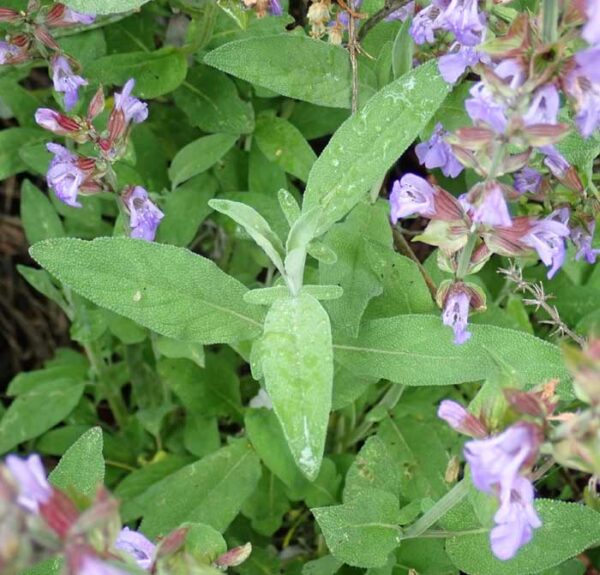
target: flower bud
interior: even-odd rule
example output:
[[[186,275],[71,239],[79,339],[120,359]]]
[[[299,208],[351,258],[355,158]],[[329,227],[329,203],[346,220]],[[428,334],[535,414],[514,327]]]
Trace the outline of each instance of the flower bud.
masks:
[[[48,108],[39,108],[35,114],[35,120],[39,126],[60,136],[64,136],[74,134],[80,131],[82,127],[76,120],[65,115]]]
[[[523,130],[523,134],[528,145],[536,147],[541,146],[553,145],[566,136],[570,129],[568,125],[563,123],[554,125],[548,124],[536,124],[528,126]]]
[[[16,23],[23,18],[17,11],[7,8],[0,8],[0,22]]]
[[[35,26],[34,30],[34,34],[35,38],[47,47],[51,49],[56,51],[60,50],[60,47],[45,27],[39,26]]]
[[[105,100],[103,88],[104,87],[100,86],[91,101],[88,107],[88,114],[87,112],[88,120],[90,121],[94,120],[97,116],[103,112],[105,107]]]
[[[248,559],[252,551],[252,544],[249,542],[244,545],[233,548],[220,556],[215,561],[215,565],[220,568],[225,569],[232,567],[236,567],[240,565]]]

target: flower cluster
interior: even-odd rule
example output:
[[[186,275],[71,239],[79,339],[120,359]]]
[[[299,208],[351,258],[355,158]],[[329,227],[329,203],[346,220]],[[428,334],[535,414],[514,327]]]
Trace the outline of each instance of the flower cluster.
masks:
[[[103,487],[99,487],[95,499],[86,503],[79,497],[76,501],[64,492],[49,483],[40,457],[35,453],[24,459],[10,454],[0,466],[0,504],[3,522],[11,518],[11,534],[17,532],[15,528],[19,524],[22,537],[18,540],[8,539],[0,541],[0,568],[3,572],[19,572],[32,564],[59,554],[64,554],[66,575],[127,575],[132,567],[151,573],[183,573],[177,565],[183,565],[186,572],[204,572],[210,567],[211,572],[216,568],[222,570],[242,564],[250,555],[252,548],[250,544],[235,547],[220,554],[203,551],[198,557],[185,546],[190,527],[181,527],[162,538],[158,545],[139,532],[126,527],[121,528],[117,501],[110,496]],[[19,553],[28,544],[38,552],[35,556],[31,553]]]
[[[60,136],[65,136],[81,144],[89,142],[93,144],[97,153],[97,157],[84,157],[56,143],[51,143],[46,146],[53,156],[47,175],[47,183],[59,200],[73,207],[82,207],[77,196],[102,192],[116,192],[115,185],[116,179],[112,166],[125,152],[132,125],[145,121],[148,116],[147,104],[132,95],[135,83],[129,79],[121,92],[114,95],[114,105],[109,118],[107,130],[99,133],[92,121],[104,110],[105,102],[103,91],[99,89],[89,106],[86,117],[68,116],[51,109],[44,108],[38,109],[35,115],[36,121],[40,126]],[[140,186],[126,188],[121,194],[122,205],[129,217],[131,237],[152,241],[155,235],[163,214],[151,201],[147,191]]]
[[[464,445],[464,456],[470,466],[472,482],[477,489],[496,497],[499,505],[494,517],[495,525],[490,533],[491,548],[495,556],[502,560],[508,560],[515,556],[518,550],[532,539],[534,530],[541,526],[541,521],[534,508],[534,488],[528,474],[538,455],[541,431],[537,425],[527,422],[516,423],[497,435],[489,436],[485,424],[459,404],[449,400],[443,400],[439,407],[438,416],[443,419],[454,429],[475,438]]]
[[[565,261],[568,239],[576,248],[575,259],[594,263],[599,250],[592,245],[595,228],[595,214],[600,207],[595,197],[588,197],[586,187],[576,170],[556,147],[572,127],[561,121],[561,97],[572,105],[576,127],[583,137],[589,137],[600,125],[600,77],[594,63],[595,54],[600,54],[600,43],[594,30],[596,3],[589,1],[584,15],[571,5],[561,22],[583,23],[582,36],[590,45],[577,53],[571,23],[559,28],[559,40],[550,48],[540,27],[541,18],[524,14],[517,17],[503,35],[494,29],[494,39],[486,43],[486,18],[479,10],[477,0],[436,0],[417,14],[412,22],[411,33],[417,44],[444,42],[450,32],[455,38],[446,55],[439,59],[440,71],[445,80],[454,84],[470,65],[481,77],[470,89],[464,106],[472,125],[448,134],[439,122],[429,139],[418,144],[415,150],[420,163],[429,169],[439,169],[446,178],[456,178],[467,167],[479,177],[479,181],[457,199],[420,176],[409,173],[394,183],[390,197],[392,222],[414,215],[430,219],[425,232],[414,239],[440,247],[440,267],[454,274],[457,287],[438,295],[445,324],[453,326],[457,345],[468,341],[466,323],[470,310],[483,309],[472,304],[464,278],[480,269],[493,254],[532,260],[536,255],[548,269],[548,279],[554,277]],[[547,216],[539,216],[545,208]]]
[[[13,455],[7,457],[5,463],[6,472],[0,478],[14,488],[16,503],[28,514],[40,520],[56,537],[65,551],[69,573],[76,575],[125,575],[129,572],[124,567],[118,567],[120,562],[133,564],[149,572],[154,562],[156,546],[143,535],[126,527],[116,534],[115,540],[103,540],[104,548],[97,547],[98,536],[91,533],[83,533],[81,527],[90,521],[92,516],[97,517],[95,523],[108,524],[108,520],[116,509],[116,502],[107,498],[106,493],[99,492],[96,500],[88,510],[81,512],[66,494],[50,485],[48,481],[40,458],[36,453],[24,459]],[[49,554],[56,549],[49,548]]]
[[[52,73],[52,77],[55,91],[64,94],[64,104],[67,111],[72,109],[78,103],[78,91],[80,87],[87,85],[86,81],[73,70],[79,66],[74,59],[64,54],[52,35],[52,29],[91,24],[95,21],[95,15],[80,13],[60,3],[55,3],[48,7],[41,7],[37,0],[30,0],[26,10],[21,12],[6,8],[0,8],[0,22],[7,22],[19,31],[0,43],[0,64],[17,64],[39,57],[49,60]]]

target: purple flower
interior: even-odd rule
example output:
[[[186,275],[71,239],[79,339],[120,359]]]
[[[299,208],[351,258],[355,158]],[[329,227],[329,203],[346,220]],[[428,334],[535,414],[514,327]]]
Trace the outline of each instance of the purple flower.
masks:
[[[570,233],[571,239],[577,250],[575,257],[576,261],[584,257],[587,262],[591,264],[595,263],[597,254],[600,254],[600,249],[596,249],[592,248],[592,242],[596,224],[594,220],[588,220],[581,225],[572,229]]]
[[[587,139],[600,125],[600,80],[596,82],[591,81],[584,75],[580,73],[581,69],[575,69],[567,78],[566,84],[568,93],[574,100],[574,105],[576,112],[575,122],[581,134]],[[599,58],[600,54],[596,54],[595,59]]]
[[[398,20],[403,22],[414,14],[415,10],[415,2],[416,1],[412,0],[406,4],[390,14],[385,19],[385,21],[391,21]]]
[[[58,121],[60,114],[52,109],[43,108],[39,108],[35,113],[35,122],[43,128],[52,132],[57,132],[62,131],[62,127]]]
[[[436,191],[426,180],[413,174],[406,174],[398,181],[394,182],[390,197],[391,211],[391,221],[395,224],[399,219],[415,214],[427,217],[432,217],[435,213],[435,197]]]
[[[450,52],[441,57],[438,62],[439,72],[447,83],[454,84],[465,71],[469,67],[474,65],[481,61],[487,61],[489,58],[474,47],[456,44],[452,47]]]
[[[520,476],[514,480],[512,488],[506,495],[494,517],[496,524],[490,534],[490,538],[492,551],[496,557],[502,560],[512,559],[520,548],[530,542],[533,536],[533,530],[543,525],[533,506],[534,496],[534,490],[531,481]]]
[[[440,28],[439,22],[437,19],[440,13],[439,7],[434,2],[418,12],[412,20],[410,28],[410,34],[416,44],[420,45],[427,43],[433,43],[435,30]]]
[[[270,0],[269,6],[269,10],[272,15],[276,16],[280,16],[283,14],[283,10],[279,0]]]
[[[569,213],[567,208],[562,208],[554,212],[542,220],[538,220],[534,222],[531,229],[523,238],[523,243],[535,249],[543,263],[550,268],[547,275],[548,279],[552,278],[560,268],[564,262],[566,250],[564,238],[569,237],[569,229],[566,224],[569,217]]]
[[[62,22],[65,24],[80,24],[89,25],[95,22],[96,16],[92,14],[86,14],[78,12],[72,9],[67,7],[62,17]]]
[[[460,345],[469,340],[472,334],[467,330],[470,301],[468,294],[463,291],[451,291],[447,297],[444,306],[442,317],[444,325],[452,327],[454,334],[454,344]]]
[[[443,27],[448,30],[454,33],[455,37],[462,45],[472,46],[480,44],[485,26],[485,20],[478,10],[478,0],[452,0],[442,15]]]
[[[58,56],[52,60],[53,74],[53,79],[54,89],[58,92],[64,92],[65,109],[70,110],[78,103],[78,89],[82,86],[86,86],[88,82],[74,73],[68,60],[63,56]]]
[[[528,112],[522,117],[526,126],[537,124],[556,124],[558,116],[560,102],[558,92],[556,88],[553,84],[546,84],[537,90],[532,100]]]
[[[131,192],[126,194],[124,200],[129,212],[130,219],[131,237],[148,241],[153,241],[155,237],[158,226],[164,215],[151,201],[146,190],[140,186],[136,186]]]
[[[131,121],[135,123],[140,123],[146,120],[148,116],[148,109],[147,104],[132,96],[131,93],[135,85],[135,79],[130,79],[125,84],[121,93],[115,93],[114,97],[115,103],[115,109],[123,111],[127,124]]]
[[[542,175],[538,170],[526,166],[521,170],[514,173],[514,187],[517,192],[521,194],[528,192],[536,193],[539,191],[542,181]]]
[[[136,531],[131,530],[125,526],[120,532],[115,542],[114,546],[134,558],[138,566],[143,569],[149,570],[153,562],[153,558],[156,546],[143,535]]]
[[[2,41],[0,41],[0,65],[8,64],[12,60],[20,55],[20,49],[16,46],[12,44]]]
[[[483,122],[487,124],[497,132],[502,134],[505,130],[508,122],[505,113],[505,106],[497,102],[492,93],[483,82],[477,82],[470,90],[471,98],[465,100],[465,109],[473,122]]]
[[[62,146],[54,143],[48,143],[46,147],[54,156],[51,162],[47,175],[47,180],[48,186],[52,189],[59,200],[68,205],[74,207],[81,207],[81,205],[77,200],[77,196],[80,187],[86,178],[86,174],[78,167],[78,157]]]
[[[480,420],[466,410],[463,406],[456,402],[451,400],[443,400],[440,404],[437,413],[438,417],[444,420],[453,429],[457,431],[473,437],[485,437],[487,434],[487,430]]]
[[[477,205],[473,207],[472,216],[473,221],[490,226],[512,227],[512,221],[502,189],[497,183],[493,185],[486,186],[483,192],[483,195]]]
[[[582,36],[589,44],[596,44],[600,42],[600,2],[597,0],[587,0],[586,7],[586,13],[588,20],[582,31]]]
[[[12,455],[7,456],[5,462],[6,466],[11,474],[17,485],[18,493],[18,503],[26,509],[32,512],[37,513],[39,509],[39,505],[47,502],[50,498],[52,494],[52,489],[47,480],[46,475],[41,459],[38,454],[33,454],[25,459]]]
[[[417,145],[415,151],[420,163],[430,169],[439,168],[446,177],[456,178],[463,170],[463,166],[456,158],[453,153],[451,147],[444,139],[447,132],[444,131],[442,125],[438,122],[430,139]]]
[[[565,176],[566,171],[570,168],[570,164],[554,146],[541,146],[539,149],[545,155],[544,164],[556,178],[561,179]]]
[[[576,54],[575,59],[578,65],[577,73],[583,76],[588,80],[592,82],[600,82],[600,71],[598,65],[598,58],[600,58],[600,45],[590,47]]]
[[[107,563],[96,557],[89,555],[87,555],[82,558],[78,571],[82,575],[129,575],[129,572]]]
[[[499,487],[501,494],[511,491],[522,467],[537,453],[538,441],[533,427],[528,424],[518,423],[508,428],[501,434],[485,439],[469,441],[465,444],[464,455],[471,468],[472,480],[476,488],[487,493],[494,494]]]

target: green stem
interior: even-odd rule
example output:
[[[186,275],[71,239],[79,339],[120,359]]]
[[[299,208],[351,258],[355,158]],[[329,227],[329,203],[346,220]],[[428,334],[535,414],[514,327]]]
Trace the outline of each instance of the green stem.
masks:
[[[453,487],[450,491],[434,504],[434,506],[404,532],[402,539],[408,539],[420,537],[431,527],[436,523],[449,511],[463,500],[469,492],[469,482],[463,479]]]
[[[127,425],[128,413],[126,405],[120,391],[113,386],[111,380],[107,375],[107,368],[105,362],[96,346],[92,344],[86,344],[84,348],[93,370],[96,376],[98,385],[101,391],[106,398],[116,422],[120,429],[124,429]]]
[[[405,386],[398,384],[392,384],[391,386],[378,403],[365,416],[362,422],[353,432],[347,441],[345,446],[350,446],[364,439],[376,421],[375,417],[370,417],[378,411],[386,410],[387,413],[394,408],[400,399],[405,389]]]
[[[547,43],[553,43],[557,41],[558,35],[558,23],[559,11],[558,0],[543,0],[543,40]]]
[[[467,242],[460,255],[456,275],[457,279],[463,279],[467,274],[473,252],[478,236],[476,233],[471,233],[468,238]]]

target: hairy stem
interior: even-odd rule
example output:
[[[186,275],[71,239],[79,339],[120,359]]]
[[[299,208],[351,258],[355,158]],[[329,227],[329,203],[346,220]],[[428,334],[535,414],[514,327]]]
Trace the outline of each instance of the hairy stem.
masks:
[[[435,301],[437,292],[437,286],[427,271],[417,257],[409,244],[403,234],[393,227],[393,234],[395,246],[399,252],[408,257],[416,264],[429,290],[433,300]]]
[[[440,520],[444,515],[463,500],[469,492],[469,482],[463,479],[453,487],[450,491],[434,504],[434,506],[404,532],[402,539],[409,539],[423,536],[427,530]]]
[[[362,26],[358,34],[358,39],[362,40],[372,28],[391,14],[410,2],[410,0],[386,0],[383,8],[371,16]]]

